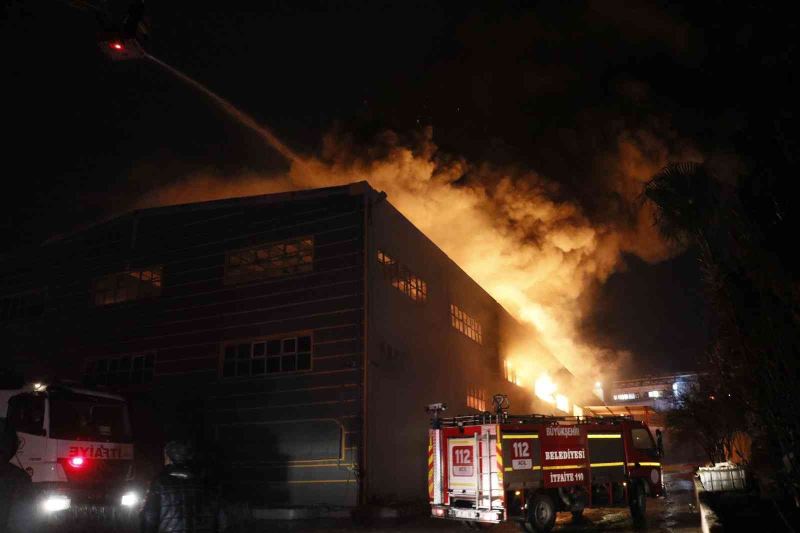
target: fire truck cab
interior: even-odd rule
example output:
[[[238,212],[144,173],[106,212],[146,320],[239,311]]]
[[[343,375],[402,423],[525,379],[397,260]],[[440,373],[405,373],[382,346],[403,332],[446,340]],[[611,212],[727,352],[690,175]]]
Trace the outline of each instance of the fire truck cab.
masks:
[[[63,385],[47,386],[38,383],[28,385],[20,389],[0,390],[0,419],[4,419],[17,433],[19,448],[11,463],[25,470],[31,478],[41,500],[40,510],[46,515],[55,515],[74,507],[87,508],[107,507],[132,509],[140,499],[140,492],[133,489],[133,445],[126,401],[122,397],[109,393]]]
[[[549,531],[554,525],[557,511],[569,511],[578,519],[586,507],[628,507],[635,521],[640,522],[645,516],[646,498],[660,496],[664,491],[659,451],[647,426],[628,417],[561,417],[541,415],[510,415],[501,411],[496,414],[487,413],[447,418],[434,415],[429,433],[429,498],[433,517],[465,521],[471,524],[516,521],[527,531]]]

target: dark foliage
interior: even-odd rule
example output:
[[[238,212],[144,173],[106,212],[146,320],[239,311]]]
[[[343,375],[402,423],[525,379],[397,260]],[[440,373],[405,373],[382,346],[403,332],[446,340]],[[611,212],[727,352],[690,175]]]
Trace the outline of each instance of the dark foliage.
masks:
[[[800,492],[800,406],[795,391],[800,377],[800,349],[797,272],[785,260],[786,255],[775,246],[776,238],[786,231],[777,207],[783,200],[774,199],[775,210],[770,214],[764,212],[765,201],[779,190],[771,187],[769,178],[762,175],[763,168],[755,166],[752,174],[733,185],[726,185],[716,179],[703,165],[679,164],[667,167],[646,185],[644,194],[657,208],[656,223],[666,238],[680,240],[697,245],[708,298],[716,316],[715,340],[704,361],[709,377],[704,390],[726,391],[737,409],[718,409],[718,419],[707,426],[707,409],[690,401],[688,409],[675,415],[692,417],[705,426],[709,441],[718,442],[724,437],[714,434],[720,427],[735,426],[740,412],[746,416],[748,432],[775,445],[774,470],[796,501]],[[755,183],[760,183],[760,201],[754,204],[749,194]],[[718,455],[715,445],[709,444],[710,455]],[[791,245],[778,239],[780,246]]]

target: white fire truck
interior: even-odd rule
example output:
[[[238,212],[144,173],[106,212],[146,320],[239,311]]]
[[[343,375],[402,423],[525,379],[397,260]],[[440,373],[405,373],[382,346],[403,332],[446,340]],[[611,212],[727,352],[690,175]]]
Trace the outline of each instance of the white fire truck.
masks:
[[[644,521],[646,498],[662,495],[664,491],[660,458],[662,454],[645,424],[627,417],[561,417],[541,415],[510,415],[499,409],[496,414],[487,413],[447,418],[439,417],[444,404],[434,404],[427,409],[434,414],[429,432],[429,498],[433,517],[464,521],[470,525],[516,521],[527,531],[547,532],[554,526],[557,512],[568,511],[577,519],[586,507],[629,507],[635,522]]]
[[[41,499],[40,508],[45,515],[60,515],[67,510],[115,508],[132,509],[138,505],[141,493],[133,489],[133,446],[126,402],[122,397],[108,393],[62,385],[46,386],[36,383],[16,390],[0,390],[0,416],[16,430],[20,448],[10,462],[25,470],[31,478]]]

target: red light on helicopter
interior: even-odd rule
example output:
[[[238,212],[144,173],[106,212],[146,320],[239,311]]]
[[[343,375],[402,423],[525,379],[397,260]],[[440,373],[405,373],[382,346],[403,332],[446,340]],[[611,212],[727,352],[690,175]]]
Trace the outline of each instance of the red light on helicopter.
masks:
[[[83,457],[77,456],[69,459],[69,464],[74,468],[79,468],[83,467],[85,463],[85,459]]]
[[[134,38],[127,38],[116,34],[109,38],[101,38],[98,42],[99,47],[104,55],[113,61],[119,61],[123,60],[143,58],[147,56],[145,51],[141,44]]]

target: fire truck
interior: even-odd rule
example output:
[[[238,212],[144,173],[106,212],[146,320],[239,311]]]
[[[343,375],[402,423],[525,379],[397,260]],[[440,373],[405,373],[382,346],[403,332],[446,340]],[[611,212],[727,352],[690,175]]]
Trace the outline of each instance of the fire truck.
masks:
[[[0,417],[16,430],[19,443],[17,454],[9,461],[24,470],[31,478],[41,501],[39,507],[43,514],[54,517],[72,508],[72,513],[79,509],[107,509],[132,510],[140,502],[140,492],[133,488],[133,444],[126,401],[121,397],[110,393],[64,385],[46,386],[35,382],[19,389],[0,390]]]
[[[574,417],[538,415],[511,415],[501,408],[505,398],[496,395],[497,412],[451,417],[440,417],[445,404],[433,404],[427,408],[432,415],[428,452],[428,492],[433,517],[463,521],[472,526],[516,520],[525,531],[547,532],[555,525],[557,511],[570,512],[578,520],[586,507],[628,507],[635,522],[644,521],[647,498],[661,496],[664,491],[660,458],[663,452],[655,443],[646,424],[628,417]]]

